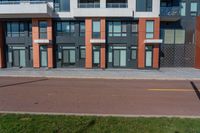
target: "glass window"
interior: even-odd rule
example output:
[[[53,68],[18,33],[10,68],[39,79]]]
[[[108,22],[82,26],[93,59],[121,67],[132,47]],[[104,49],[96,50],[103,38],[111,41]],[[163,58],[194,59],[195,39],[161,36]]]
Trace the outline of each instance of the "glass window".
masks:
[[[70,10],[70,0],[54,0],[54,10],[57,12],[69,12]]]
[[[6,28],[8,29],[6,31],[8,32],[6,33],[8,37],[23,37],[25,35],[24,30],[25,32],[24,23],[20,22],[8,22]]]
[[[131,60],[136,60],[137,58],[137,47],[131,47]]]
[[[108,32],[109,30],[108,36],[109,36],[112,37],[110,36],[118,37],[123,36],[127,36],[127,26],[126,22],[109,22],[108,25]]]
[[[80,36],[83,36],[81,37],[85,36],[85,22],[80,22]]]
[[[191,2],[190,10],[191,14],[191,16],[197,16],[197,2]]]
[[[146,38],[151,39],[154,37],[154,21],[146,21]]]
[[[132,33],[137,33],[138,31],[138,27],[137,23],[132,23],[132,29],[131,27]]]
[[[108,62],[111,63],[112,63],[112,57],[113,59],[112,54],[112,46],[109,46],[108,49],[108,57],[109,55]]]
[[[32,23],[29,23],[28,26],[28,32],[30,38],[32,35]]]
[[[86,57],[86,55],[85,46],[80,46],[80,59],[85,59]]]
[[[175,44],[184,44],[185,42],[185,30],[175,30]]]
[[[75,34],[75,23],[73,22],[68,22],[64,21],[66,22],[57,22],[56,25],[56,34],[59,36],[67,35],[70,36],[74,36]]]
[[[47,37],[47,22],[45,21],[40,21],[39,24],[39,38],[44,39],[48,38]]]
[[[174,30],[164,30],[164,43],[167,44],[174,44],[174,34],[175,36]]]
[[[136,0],[136,11],[139,12],[151,12],[152,10],[152,0]]]
[[[100,30],[101,26],[100,25],[100,21],[93,21],[93,25],[92,30],[93,28],[93,35],[92,33],[93,37],[94,38],[100,38]]]
[[[185,30],[181,29],[175,29],[177,30],[173,29],[166,29],[168,30],[164,30],[164,44],[184,44],[185,42]]]
[[[181,8],[180,12],[181,14],[181,16],[185,16],[186,14],[186,3],[185,2],[181,2],[180,4]]]

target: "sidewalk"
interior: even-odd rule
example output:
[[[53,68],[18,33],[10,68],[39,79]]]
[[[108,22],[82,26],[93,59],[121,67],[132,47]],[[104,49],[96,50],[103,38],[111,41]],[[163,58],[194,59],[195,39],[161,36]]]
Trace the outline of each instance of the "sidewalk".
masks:
[[[69,68],[43,69],[23,68],[22,69],[16,68],[8,68],[4,69],[0,69],[0,77],[39,77],[60,78],[90,78],[111,79],[144,79],[165,80],[200,80],[200,70],[192,68],[162,68],[159,70],[148,70],[128,69],[107,69],[103,70],[99,69],[89,69],[73,68],[67,69]]]

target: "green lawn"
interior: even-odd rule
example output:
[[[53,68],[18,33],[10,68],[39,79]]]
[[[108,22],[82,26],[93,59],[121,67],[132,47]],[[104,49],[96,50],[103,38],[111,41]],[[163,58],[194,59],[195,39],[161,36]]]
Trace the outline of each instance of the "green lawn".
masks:
[[[59,116],[37,115],[22,115],[0,114],[0,133],[200,133],[200,119],[191,119],[169,118],[131,118],[109,117],[95,117],[87,116],[89,117],[81,116]]]

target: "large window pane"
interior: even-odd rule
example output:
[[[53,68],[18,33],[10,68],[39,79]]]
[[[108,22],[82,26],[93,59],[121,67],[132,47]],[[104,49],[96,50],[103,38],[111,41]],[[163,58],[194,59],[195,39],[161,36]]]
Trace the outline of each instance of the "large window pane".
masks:
[[[154,37],[154,21],[146,21],[146,38],[150,38],[149,39]]]
[[[175,33],[175,44],[184,44],[185,42],[185,30],[176,30]]]
[[[39,24],[39,28],[40,36],[38,36],[42,39],[46,39],[47,37],[47,22],[45,21],[40,21]]]
[[[121,67],[125,67],[126,65],[126,50],[121,50],[120,53],[120,65]]]
[[[139,12],[151,12],[152,10],[152,0],[136,0],[136,11]]]
[[[100,30],[101,26],[100,25],[100,21],[93,21],[93,38],[100,38]]]
[[[186,14],[186,3],[185,2],[181,2],[180,4],[181,10],[180,9],[181,16],[185,16]]]
[[[164,30],[164,43],[167,44],[174,44],[174,33],[175,35],[174,30]]]
[[[191,2],[190,8],[191,16],[196,16],[197,14],[197,2]]]

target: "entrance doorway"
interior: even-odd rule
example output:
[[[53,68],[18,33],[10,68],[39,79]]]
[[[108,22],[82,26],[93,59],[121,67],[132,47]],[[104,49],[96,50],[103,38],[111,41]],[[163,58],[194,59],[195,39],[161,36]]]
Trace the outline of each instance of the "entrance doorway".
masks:
[[[101,53],[100,51],[101,47],[99,46],[93,46],[93,67],[96,68],[100,68],[100,59],[101,55],[100,57]]]
[[[148,68],[152,68],[153,66],[153,46],[146,46],[145,51],[145,67]]]
[[[48,67],[48,55],[47,46],[43,46],[45,45],[41,46],[40,47],[40,67]]]

